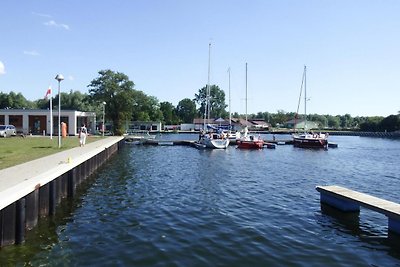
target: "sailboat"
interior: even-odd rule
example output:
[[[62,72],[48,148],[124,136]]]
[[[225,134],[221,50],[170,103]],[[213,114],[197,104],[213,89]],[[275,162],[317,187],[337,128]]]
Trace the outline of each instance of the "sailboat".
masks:
[[[229,140],[226,135],[222,132],[213,132],[211,125],[206,124],[210,119],[210,107],[211,109],[210,100],[210,61],[211,47],[211,43],[209,43],[209,49],[208,72],[208,80],[206,90],[207,92],[205,110],[204,115],[203,132],[200,134],[199,139],[195,144],[196,148],[203,149],[203,148],[218,149],[226,149],[229,145]],[[207,133],[205,132],[206,128],[211,130]]]
[[[304,86],[304,133],[299,133],[293,134],[293,143],[295,147],[306,148],[325,148],[325,150],[328,146],[328,134],[318,133],[311,133],[307,132],[307,110],[306,105],[307,101],[306,86],[306,66],[304,66],[304,68],[301,88],[300,92],[299,103],[300,105],[301,94],[303,86]]]
[[[237,148],[246,149],[260,149],[264,147],[264,140],[259,137],[260,136],[257,137],[253,135],[249,135],[247,125],[244,129],[244,135],[238,140],[237,141]],[[246,103],[246,123],[247,121],[247,62],[246,65],[246,99],[245,97]]]

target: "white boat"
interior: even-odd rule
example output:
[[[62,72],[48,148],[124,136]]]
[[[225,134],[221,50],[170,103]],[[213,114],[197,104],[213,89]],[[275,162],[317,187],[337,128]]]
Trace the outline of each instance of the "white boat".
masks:
[[[211,132],[206,133],[204,132],[200,134],[199,139],[195,144],[195,147],[199,149],[207,148],[212,149],[226,149],[229,145],[230,142],[226,134],[222,132],[219,133]],[[209,121],[210,107],[210,61],[211,43],[209,43],[209,54],[208,69],[208,73],[207,92],[206,103],[204,115],[204,119],[203,130],[206,131],[206,121]]]
[[[221,149],[226,149],[229,145],[230,141],[224,133],[207,133],[202,135],[201,134],[200,140],[197,142],[196,147],[199,148]]]
[[[323,148],[327,149],[328,145],[328,134],[318,133],[311,133],[307,132],[307,113],[306,105],[307,101],[306,88],[306,66],[304,66],[304,69],[302,81],[302,85],[301,89],[302,89],[304,85],[304,133],[299,133],[293,134],[293,143],[295,147],[306,148]],[[300,104],[301,95],[300,91],[299,104]]]
[[[142,130],[129,130],[124,134],[125,138],[125,143],[132,144],[140,144],[146,141],[147,140],[152,140],[156,138],[156,135],[152,135],[148,132],[150,131]]]

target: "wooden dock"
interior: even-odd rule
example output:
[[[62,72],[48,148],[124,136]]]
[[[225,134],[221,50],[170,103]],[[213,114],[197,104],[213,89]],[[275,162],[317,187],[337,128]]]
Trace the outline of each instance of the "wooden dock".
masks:
[[[343,187],[332,185],[334,186],[317,186],[316,190],[320,192],[320,199],[321,203],[326,204],[340,210],[344,212],[360,212],[360,206],[364,207],[383,214],[388,217],[388,227],[389,231],[400,234],[400,204],[379,198],[363,193],[352,190]]]

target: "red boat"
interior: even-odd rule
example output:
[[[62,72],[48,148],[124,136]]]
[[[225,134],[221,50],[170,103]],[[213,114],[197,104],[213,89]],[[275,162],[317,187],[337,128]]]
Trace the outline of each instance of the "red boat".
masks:
[[[237,148],[246,149],[260,149],[264,147],[264,140],[259,137],[256,137],[252,135],[248,135],[248,131],[247,127],[245,127],[244,132],[244,136],[238,139],[237,142]]]
[[[249,137],[248,140],[244,139],[241,139],[237,141],[237,148],[246,149],[262,149],[264,146],[264,140],[260,139],[256,139],[252,136]]]

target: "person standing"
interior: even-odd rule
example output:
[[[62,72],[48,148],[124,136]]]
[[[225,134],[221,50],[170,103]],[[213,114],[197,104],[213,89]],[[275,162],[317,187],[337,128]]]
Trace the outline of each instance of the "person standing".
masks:
[[[86,142],[87,132],[87,127],[86,129],[85,124],[82,124],[82,128],[81,126],[79,135],[80,141],[80,146],[82,147],[84,146]]]

